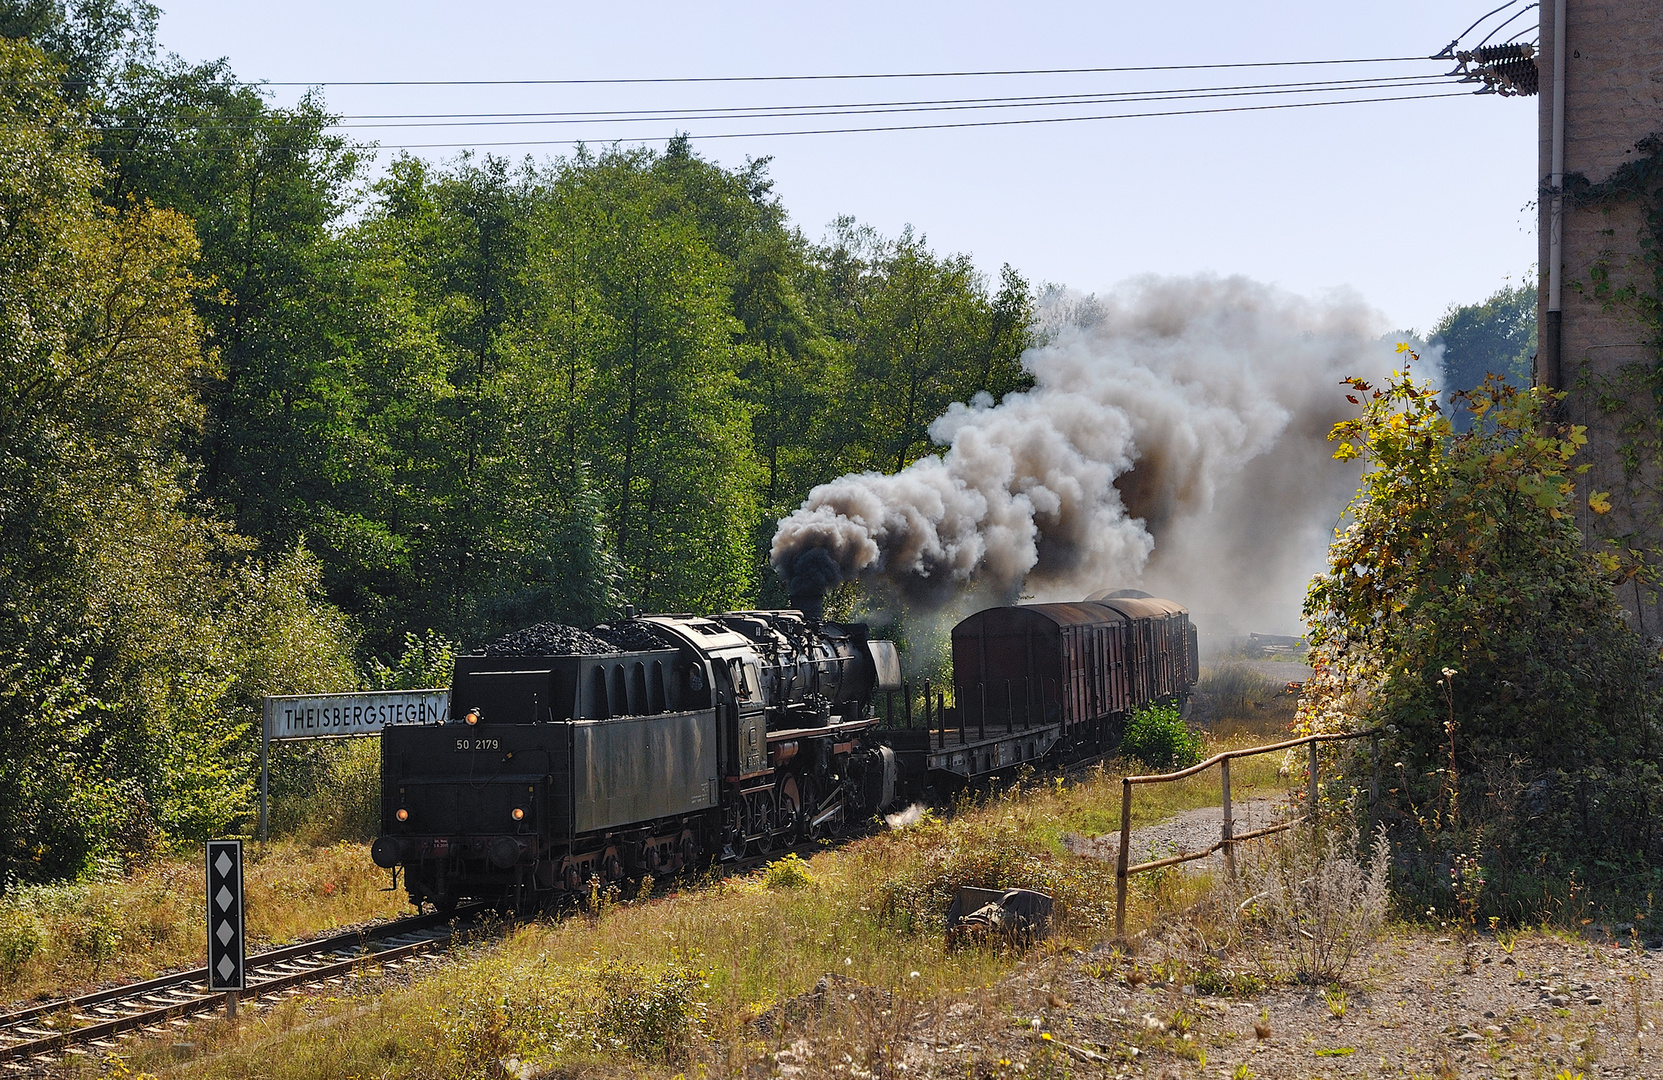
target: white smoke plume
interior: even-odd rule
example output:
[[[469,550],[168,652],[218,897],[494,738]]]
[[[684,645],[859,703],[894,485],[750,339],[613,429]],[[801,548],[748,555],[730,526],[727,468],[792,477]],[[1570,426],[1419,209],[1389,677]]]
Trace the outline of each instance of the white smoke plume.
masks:
[[[866,580],[926,607],[975,588],[1002,602],[1024,593],[1042,600],[1076,600],[1102,588],[1139,587],[1245,629],[1298,633],[1298,606],[1309,576],[1320,570],[1333,527],[1357,481],[1357,469],[1333,462],[1326,436],[1333,423],[1353,413],[1339,384],[1348,375],[1378,378],[1397,360],[1379,315],[1354,297],[1311,301],[1244,278],[1140,279],[1101,299],[1052,294],[1042,312],[1052,340],[1022,358],[1036,385],[1026,393],[952,406],[929,430],[943,450],[894,474],[856,473],[814,488],[801,508],[780,521],[772,546],[772,564],[790,583],[796,567],[826,577],[828,557],[842,580]]]

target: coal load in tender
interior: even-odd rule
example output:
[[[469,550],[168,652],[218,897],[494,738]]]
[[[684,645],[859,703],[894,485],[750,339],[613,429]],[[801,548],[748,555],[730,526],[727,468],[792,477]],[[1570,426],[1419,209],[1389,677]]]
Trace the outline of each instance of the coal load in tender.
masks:
[[[615,651],[626,652],[648,651],[676,647],[674,639],[650,624],[638,622],[627,622],[617,625],[601,624],[592,628],[592,633],[609,644]]]
[[[576,627],[548,622],[538,624],[512,632],[484,646],[482,652],[489,656],[597,655],[619,651],[605,639]]]

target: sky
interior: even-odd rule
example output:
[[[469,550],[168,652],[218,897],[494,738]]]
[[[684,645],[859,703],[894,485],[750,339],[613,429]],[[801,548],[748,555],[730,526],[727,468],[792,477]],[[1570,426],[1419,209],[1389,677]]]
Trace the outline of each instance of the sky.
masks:
[[[696,153],[731,167],[768,155],[776,190],[797,226],[815,240],[842,214],[892,235],[911,224],[937,251],[968,254],[990,276],[1008,262],[1030,281],[1101,293],[1137,275],[1242,274],[1310,297],[1350,291],[1380,311],[1381,329],[1429,329],[1450,304],[1477,302],[1504,284],[1529,280],[1535,258],[1536,100],[1489,95],[1251,112],[927,130],[707,139],[712,134],[1133,112],[1124,104],[809,118],[713,119],[684,110],[841,104],[1257,85],[1301,80],[1442,74],[1448,63],[874,80],[436,87],[331,85],[351,81],[624,79],[1025,70],[1426,56],[1436,52],[1500,0],[1296,0],[1250,5],[1234,0],[984,3],[583,3],[285,0],[284,4],[162,0],[161,45],[190,61],[226,57],[239,78],[319,85],[330,110],[349,115],[662,110],[684,118],[511,126],[354,128],[348,134],[388,146],[459,142],[516,160],[571,152],[535,141],[582,138],[596,145],[690,132]],[[460,151],[446,145],[409,151],[442,162]],[[275,101],[290,104],[304,88],[272,85]],[[1221,105],[1311,100],[1273,94]],[[1143,111],[1199,107],[1193,102],[1138,105]],[[1502,40],[1535,18],[1533,10],[1502,33]]]

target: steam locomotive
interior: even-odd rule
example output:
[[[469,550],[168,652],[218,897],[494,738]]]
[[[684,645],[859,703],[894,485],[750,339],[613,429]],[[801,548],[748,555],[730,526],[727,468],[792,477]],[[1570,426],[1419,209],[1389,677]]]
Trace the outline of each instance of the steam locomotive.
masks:
[[[476,655],[457,658],[447,723],[390,727],[382,735],[383,832],[371,848],[378,866],[401,869],[410,900],[445,910],[467,898],[523,909],[606,883],[678,871],[835,832],[903,799],[920,799],[1028,763],[1066,760],[1113,748],[1131,711],[1152,701],[1182,701],[1198,676],[1195,632],[1183,607],[1140,595],[994,609],[967,618],[953,632],[954,703],[926,683],[922,699],[903,683],[896,645],[869,637],[866,625],[822,622],[813,602],[794,610],[643,616],[628,622],[630,649],[601,645],[562,655]]]

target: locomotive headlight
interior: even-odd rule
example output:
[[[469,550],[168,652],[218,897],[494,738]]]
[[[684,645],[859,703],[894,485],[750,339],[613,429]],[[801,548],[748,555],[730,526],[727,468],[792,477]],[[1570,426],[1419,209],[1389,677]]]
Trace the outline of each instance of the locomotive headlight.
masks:
[[[408,810],[404,808],[399,808],[395,814],[395,818],[400,822],[404,822],[408,820],[409,816]]]
[[[468,710],[464,718],[464,722],[470,726],[474,726],[478,724],[481,718],[480,711],[477,708]]]
[[[511,812],[512,819],[516,821],[520,821],[524,819],[525,815],[524,809],[516,806]]]

